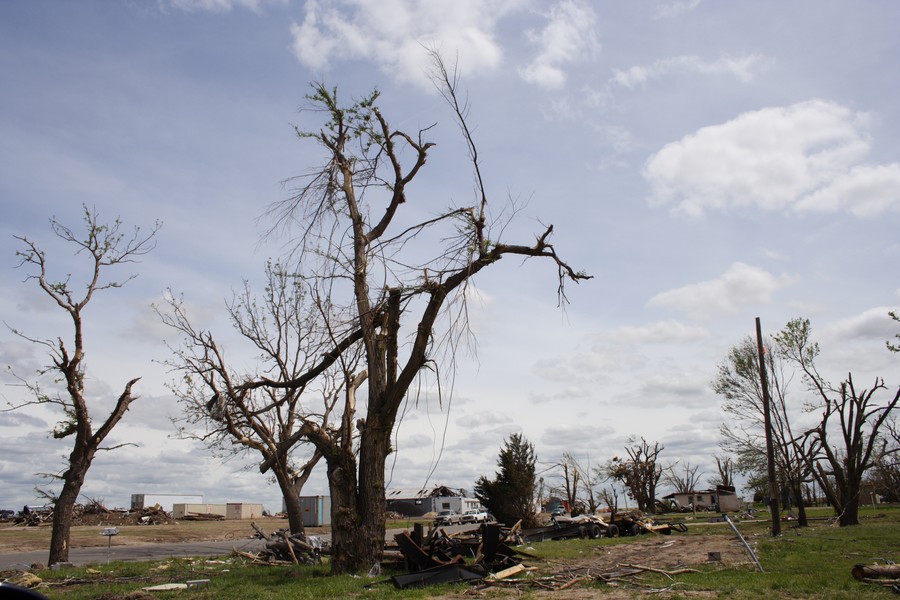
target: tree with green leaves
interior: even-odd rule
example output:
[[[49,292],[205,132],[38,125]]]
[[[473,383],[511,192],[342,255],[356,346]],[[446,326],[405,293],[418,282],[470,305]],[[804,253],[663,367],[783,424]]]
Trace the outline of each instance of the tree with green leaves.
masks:
[[[722,409],[726,418],[720,428],[723,449],[737,457],[736,468],[755,482],[763,481],[765,487],[768,481],[763,392],[760,376],[758,346],[756,340],[748,336],[730,349],[725,359],[718,366],[716,378],[712,382],[713,390],[724,399]],[[773,337],[763,341],[765,366],[769,388],[771,428],[778,488],[786,488],[798,509],[798,522],[800,526],[808,525],[802,493],[803,484],[811,479],[807,457],[816,453],[818,441],[811,438],[804,440],[795,432],[794,417],[799,410],[798,403],[790,404],[788,384],[792,376],[787,372],[783,350]]]
[[[473,493],[497,520],[510,526],[521,520],[524,527],[536,526],[535,493],[537,457],[533,446],[521,433],[513,433],[505,440],[497,461],[498,470],[492,480],[482,475],[477,481]]]
[[[134,377],[125,383],[109,414],[99,422],[91,408],[101,399],[85,387],[86,372],[85,309],[97,293],[120,288],[137,275],[132,275],[119,279],[107,279],[109,270],[134,262],[154,248],[159,223],[146,235],[136,226],[129,235],[118,218],[111,224],[101,222],[98,212],[85,206],[83,216],[85,231],[79,235],[54,217],[49,220],[52,233],[74,250],[74,255],[84,260],[84,269],[80,276],[68,267],[61,278],[54,274],[54,265],[39,244],[25,236],[15,236],[24,248],[17,252],[21,266],[30,269],[26,281],[34,281],[52,303],[66,313],[71,324],[71,338],[61,334],[54,339],[42,339],[30,336],[17,329],[12,330],[14,335],[45,348],[51,363],[38,371],[36,381],[14,374],[33,398],[9,407],[10,411],[37,404],[58,410],[62,417],[52,432],[54,439],[72,439],[72,448],[62,472],[51,476],[63,484],[55,500],[48,563],[67,562],[74,507],[97,451],[110,450],[126,445],[103,446],[104,442],[136,398],[131,389],[141,377]]]
[[[886,343],[888,349],[893,352],[900,352],[900,343],[893,343],[889,339]],[[889,316],[896,322],[900,323],[900,312],[896,311],[890,311]],[[900,333],[899,333],[894,336],[900,342]]]

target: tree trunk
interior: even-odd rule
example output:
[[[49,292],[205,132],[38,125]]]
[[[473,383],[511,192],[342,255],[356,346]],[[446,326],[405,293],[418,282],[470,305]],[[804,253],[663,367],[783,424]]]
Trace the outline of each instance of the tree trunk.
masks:
[[[69,460],[69,468],[63,476],[63,486],[54,506],[48,565],[64,562],[68,562],[70,535],[75,506],[93,457],[93,451],[85,450],[76,445]],[[80,454],[84,456],[76,456]]]
[[[798,514],[798,527],[808,527],[808,519],[805,508],[805,503],[802,491],[802,485],[798,482],[791,483],[791,493],[797,506]]]
[[[303,513],[299,497],[300,486],[296,485],[292,480],[290,475],[285,469],[280,466],[276,466],[273,470],[284,500],[284,507],[288,518],[288,522],[291,534],[298,536],[305,540],[306,539],[303,521]]]
[[[362,523],[368,544],[357,568],[367,570],[382,560],[384,548],[386,526],[385,513],[385,481],[384,476],[386,459],[390,449],[390,435],[393,427],[378,426],[376,419],[376,427],[367,426],[360,439],[359,505],[363,519]]]
[[[855,493],[849,493],[845,495],[846,500],[843,505],[838,521],[840,527],[855,525],[859,525],[859,494],[857,489]],[[853,492],[853,490],[848,490],[848,492]]]
[[[343,452],[336,456],[326,456],[326,461],[331,501],[332,538],[331,573],[336,575],[359,572],[366,563],[367,546],[365,542],[364,529],[358,504],[358,496],[356,480],[356,461],[352,454]]]

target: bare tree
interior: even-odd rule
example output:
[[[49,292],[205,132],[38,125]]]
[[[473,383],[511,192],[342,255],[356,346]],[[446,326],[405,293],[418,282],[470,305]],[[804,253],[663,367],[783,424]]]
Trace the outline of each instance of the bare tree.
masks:
[[[581,482],[581,469],[578,467],[577,462],[570,454],[565,453],[562,460],[558,465],[562,473],[563,482],[561,490],[566,499],[567,506],[572,514],[577,514],[579,501],[578,497],[578,493]]]
[[[256,368],[248,373],[235,372],[226,354],[211,332],[195,328],[186,313],[183,301],[170,294],[166,308],[156,308],[160,318],[180,335],[182,344],[170,347],[174,357],[163,362],[180,375],[171,386],[185,411],[179,427],[181,437],[203,441],[211,448],[226,455],[248,452],[258,454],[261,473],[271,472],[280,489],[291,532],[300,535],[305,534],[299,494],[323,454],[321,448],[303,442],[307,428],[328,429],[341,399],[346,381],[342,372],[330,368],[315,380],[315,386],[265,387],[238,390],[238,386],[261,372],[276,381],[295,381],[316,364],[321,353],[330,349],[333,342],[329,332],[322,329],[318,307],[309,297],[310,293],[305,282],[295,277],[280,264],[269,262],[266,267],[266,281],[262,298],[257,298],[246,281],[242,293],[227,306],[232,326],[256,353]],[[309,449],[299,461],[296,457],[298,444]],[[353,365],[357,358],[348,353],[345,358]]]
[[[365,415],[356,421],[355,386],[347,384],[342,424],[355,424],[359,445],[332,445],[329,431],[309,427],[307,439],[323,451],[328,467],[332,504],[332,572],[337,573],[367,569],[382,558],[385,523],[385,463],[398,415],[409,389],[425,367],[442,376],[444,363],[452,367],[456,349],[467,336],[465,293],[475,275],[507,256],[544,258],[556,267],[560,302],[564,301],[564,282],[590,278],[566,265],[550,242],[553,226],[545,227],[529,246],[502,242],[502,225],[490,222],[488,194],[483,182],[478,153],[466,121],[468,107],[458,99],[456,79],[436,56],[436,82],[459,122],[474,173],[476,197],[472,205],[446,210],[429,219],[417,220],[406,208],[411,204],[410,186],[425,165],[432,143],[424,140],[426,129],[412,135],[392,127],[377,106],[377,92],[348,105],[340,104],[336,90],[316,84],[309,100],[326,121],[320,130],[296,130],[301,139],[313,141],[324,151],[324,164],[302,179],[293,198],[273,206],[271,213],[279,228],[297,227],[294,268],[320,290],[321,317],[336,341],[305,374],[289,382],[261,377],[243,384],[237,392],[263,387],[291,387],[308,382],[358,345],[362,345],[367,378]]]
[[[71,340],[65,340],[62,334],[54,340],[37,339],[11,327],[13,333],[30,342],[45,347],[52,362],[39,371],[37,380],[31,381],[15,375],[34,399],[9,407],[13,410],[32,405],[43,405],[57,408],[63,415],[51,434],[57,439],[73,437],[72,448],[63,473],[52,476],[62,481],[62,488],[55,502],[48,563],[67,562],[74,506],[96,453],[101,450],[110,450],[123,446],[101,447],[104,441],[137,397],[132,394],[132,388],[140,378],[136,377],[127,382],[110,412],[95,431],[88,393],[85,388],[85,346],[83,313],[96,292],[120,288],[136,276],[132,275],[120,280],[106,280],[107,271],[112,267],[135,262],[155,247],[154,238],[160,226],[158,222],[147,236],[136,227],[130,235],[126,235],[118,218],[111,225],[102,223],[97,212],[85,206],[83,219],[86,231],[81,236],[54,218],[50,218],[50,227],[56,236],[74,248],[76,256],[84,257],[86,264],[84,281],[75,282],[71,273],[58,280],[50,272],[51,266],[45,253],[37,243],[24,236],[15,236],[25,248],[17,253],[20,265],[31,270],[25,281],[35,281],[40,289],[67,314],[72,323]],[[48,382],[51,389],[44,389],[43,382]]]
[[[715,459],[718,473],[709,480],[710,485],[717,486],[734,487],[734,476],[735,466],[731,456],[716,456]]]
[[[699,465],[691,465],[690,462],[686,462],[681,469],[676,469],[678,463],[676,462],[664,470],[663,481],[672,487],[677,494],[689,494],[695,492],[704,473],[699,470]]]
[[[857,525],[861,486],[865,472],[883,456],[882,451],[893,453],[900,449],[887,450],[879,441],[881,436],[888,428],[892,412],[900,400],[900,389],[885,404],[877,404],[874,398],[877,392],[886,388],[882,379],[877,378],[871,388],[857,390],[853,382],[852,373],[835,389],[817,371],[815,361],[819,353],[818,343],[812,342],[810,322],[806,319],[795,319],[790,322],[776,338],[785,356],[802,370],[810,391],[817,395],[822,413],[818,425],[800,437],[798,443],[818,444],[819,451],[804,454],[808,467],[812,470],[830,505],[834,508],[841,526]],[[836,429],[838,442],[831,442]]]
[[[609,477],[622,483],[628,490],[629,495],[636,501],[639,510],[650,513],[656,512],[656,488],[662,476],[663,468],[657,459],[664,448],[657,442],[651,447],[647,441],[642,437],[639,444],[633,436],[627,440],[629,445],[625,448],[628,458],[623,460],[616,456],[607,464],[607,473]]]
[[[889,502],[900,502],[900,431],[898,431],[897,424],[892,420],[888,425],[888,433],[882,436],[881,445],[877,452],[877,456],[872,467],[867,473],[866,482],[872,485],[875,491]]]

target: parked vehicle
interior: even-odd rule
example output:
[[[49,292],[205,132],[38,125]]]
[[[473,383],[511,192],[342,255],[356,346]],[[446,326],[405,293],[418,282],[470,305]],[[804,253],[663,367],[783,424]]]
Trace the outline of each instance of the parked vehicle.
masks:
[[[463,524],[472,524],[488,522],[491,519],[489,513],[483,510],[467,510],[461,517],[460,522]]]
[[[445,510],[438,513],[434,520],[434,525],[439,526],[452,525],[461,523],[461,515],[455,511],[449,510]]]

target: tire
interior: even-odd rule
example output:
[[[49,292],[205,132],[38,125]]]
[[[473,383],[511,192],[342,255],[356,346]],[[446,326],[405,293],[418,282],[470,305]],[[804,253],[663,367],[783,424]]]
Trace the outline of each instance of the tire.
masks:
[[[602,531],[599,525],[595,524],[590,527],[590,537],[594,539],[598,539],[602,537]]]
[[[620,536],[619,527],[614,524],[609,524],[606,531],[607,537],[612,538]]]
[[[634,536],[638,536],[642,533],[642,529],[637,523],[631,525],[630,530],[630,534]]]

